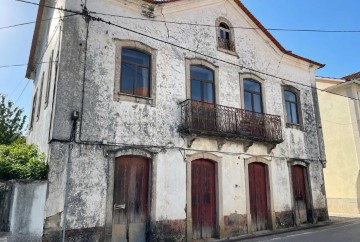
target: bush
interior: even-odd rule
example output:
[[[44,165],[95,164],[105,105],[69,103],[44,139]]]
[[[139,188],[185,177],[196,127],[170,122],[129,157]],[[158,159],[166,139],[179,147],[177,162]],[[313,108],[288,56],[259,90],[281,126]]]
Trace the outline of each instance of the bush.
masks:
[[[0,145],[0,179],[8,180],[15,179],[43,180],[47,178],[47,173],[48,167],[45,161],[45,154],[38,152],[37,147],[33,145],[29,145],[21,143],[16,143],[12,145]]]

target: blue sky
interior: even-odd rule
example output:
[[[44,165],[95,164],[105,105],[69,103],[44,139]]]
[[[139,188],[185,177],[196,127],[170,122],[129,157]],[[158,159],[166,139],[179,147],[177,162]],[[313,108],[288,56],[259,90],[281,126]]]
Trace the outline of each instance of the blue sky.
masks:
[[[330,0],[242,0],[248,8],[260,21],[267,28],[315,29],[360,30],[360,1],[350,0]],[[318,33],[284,32],[271,31],[271,32],[286,49],[303,56],[325,64],[326,67],[318,71],[316,75],[334,77],[341,77],[354,72],[360,71],[360,33]],[[34,26],[33,24],[14,28],[0,30],[0,65],[19,64],[27,63],[30,49]],[[32,82],[27,85],[25,77],[26,67],[14,67],[10,68],[0,68],[0,93],[7,94],[10,99],[17,101],[17,105],[23,107],[28,115],[30,107]],[[37,7],[12,0],[1,0],[0,13],[0,28],[6,26],[24,22],[34,21],[36,19]]]

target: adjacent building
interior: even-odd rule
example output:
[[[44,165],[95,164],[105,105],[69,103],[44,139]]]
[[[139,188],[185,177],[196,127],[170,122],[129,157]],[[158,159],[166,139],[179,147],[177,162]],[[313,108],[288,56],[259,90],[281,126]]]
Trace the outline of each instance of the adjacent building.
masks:
[[[323,172],[325,158],[315,82],[315,71],[324,65],[288,52],[238,0],[190,0],[168,1],[138,0],[67,0],[49,1],[41,0],[29,63],[27,77],[34,79],[33,104],[28,142],[38,144],[41,150],[47,153],[49,169],[43,241],[58,241],[63,238],[67,241],[190,241],[194,239],[225,238],[265,230],[274,230],[328,219]],[[59,11],[60,6],[70,11]],[[53,21],[40,21],[51,17]]]
[[[318,92],[325,146],[327,161],[327,166],[324,172],[329,212],[335,214],[360,215],[360,141],[359,137],[360,133],[360,72],[346,76],[340,79],[320,77],[315,78],[319,89],[323,89],[327,92],[321,91]]]

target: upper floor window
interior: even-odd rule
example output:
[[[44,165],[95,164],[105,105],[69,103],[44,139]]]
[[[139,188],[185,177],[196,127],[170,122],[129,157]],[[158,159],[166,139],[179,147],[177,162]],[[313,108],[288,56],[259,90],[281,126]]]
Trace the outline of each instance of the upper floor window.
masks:
[[[235,52],[235,46],[234,41],[235,43],[234,33],[233,29],[229,21],[228,21],[224,18],[221,17],[216,20],[217,31],[218,47],[220,50],[231,51],[228,53]]]
[[[262,88],[260,83],[251,79],[244,79],[243,83],[244,87],[244,104],[245,110],[253,112],[262,113],[263,113],[262,91],[261,88]]]
[[[291,91],[287,90],[284,91],[285,105],[286,111],[287,123],[292,124],[300,124],[299,118],[298,103],[298,99],[297,94]]]
[[[114,101],[124,101],[133,102],[155,106],[156,102],[156,72],[157,50],[141,42],[130,40],[123,40],[117,39],[115,43],[116,44],[115,65],[114,96]]]
[[[48,106],[50,93],[50,89],[52,76],[53,60],[54,50],[52,50],[50,58],[48,65],[48,69],[46,89],[45,104],[45,109]]]
[[[149,54],[136,50],[127,48],[123,48],[121,56],[121,69],[120,92],[126,94],[145,97],[150,97],[150,72],[151,58]]]
[[[191,99],[197,101],[209,103],[215,103],[214,86],[214,72],[210,69],[204,66],[196,65],[191,65],[190,68],[191,90]]]
[[[40,85],[40,92],[38,105],[37,116],[37,120],[39,119],[40,115],[41,108],[42,96],[43,90],[44,80],[45,74],[43,71]]]
[[[34,96],[33,99],[31,112],[31,116],[29,129],[32,129],[34,121],[34,118],[36,110],[37,95],[37,91],[36,91]]]

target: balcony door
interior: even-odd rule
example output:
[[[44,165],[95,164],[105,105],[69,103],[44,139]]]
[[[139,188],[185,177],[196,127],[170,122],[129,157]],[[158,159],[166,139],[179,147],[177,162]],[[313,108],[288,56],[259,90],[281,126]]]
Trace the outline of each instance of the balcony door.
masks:
[[[203,130],[210,131],[214,131],[216,127],[216,113],[214,107],[215,101],[214,74],[213,70],[201,65],[191,65],[190,68],[191,90],[192,108],[192,120],[193,128]]]
[[[244,85],[244,104],[245,114],[242,121],[242,128],[247,132],[251,134],[256,137],[266,137],[265,125],[264,127],[265,122],[263,112],[263,107],[262,88],[260,83],[254,80],[250,79],[244,79],[243,83]]]

